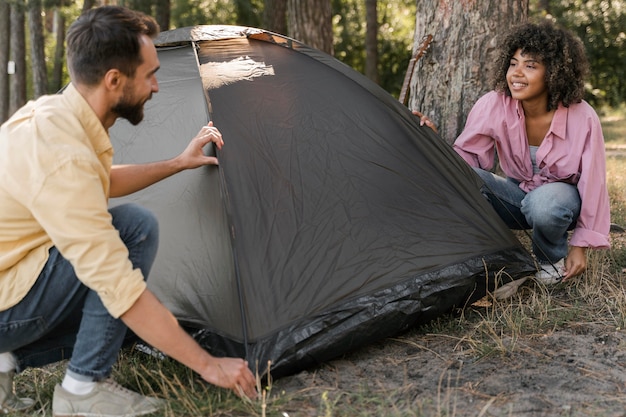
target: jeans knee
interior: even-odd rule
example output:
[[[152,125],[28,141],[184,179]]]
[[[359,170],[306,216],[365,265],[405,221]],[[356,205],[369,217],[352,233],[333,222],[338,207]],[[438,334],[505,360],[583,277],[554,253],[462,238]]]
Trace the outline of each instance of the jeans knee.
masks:
[[[555,227],[568,229],[567,228],[575,220],[573,211],[569,208],[556,204],[546,204],[546,205],[530,207],[528,206],[522,205],[522,211],[527,219],[532,228],[550,228]]]
[[[143,233],[146,237],[146,239],[154,240],[158,239],[159,231],[159,226],[158,221],[154,213],[147,209],[143,207],[137,205],[135,206],[136,212],[136,220]]]
[[[128,203],[119,206],[113,207],[110,211],[112,215],[114,227],[119,231],[122,237],[126,242],[125,235],[130,236],[138,241],[158,241],[159,229],[158,221],[155,215],[149,210],[135,203]]]

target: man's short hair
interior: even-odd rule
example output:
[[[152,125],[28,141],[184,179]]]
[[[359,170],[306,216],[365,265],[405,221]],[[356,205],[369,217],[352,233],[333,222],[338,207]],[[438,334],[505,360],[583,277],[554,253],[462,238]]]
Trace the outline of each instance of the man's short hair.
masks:
[[[80,16],[69,28],[67,38],[67,53],[68,67],[72,80],[87,85],[96,85],[110,69],[117,69],[125,75],[130,77],[134,76],[135,70],[142,62],[140,51],[140,35],[146,35],[153,39],[159,33],[159,26],[153,18],[142,13],[118,6],[104,6],[89,10]]]

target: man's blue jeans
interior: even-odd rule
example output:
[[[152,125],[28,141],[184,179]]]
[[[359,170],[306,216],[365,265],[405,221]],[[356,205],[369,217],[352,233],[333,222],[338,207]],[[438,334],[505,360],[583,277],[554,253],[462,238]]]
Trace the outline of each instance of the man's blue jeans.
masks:
[[[519,188],[519,182],[510,178],[505,178],[478,168],[474,168],[485,184],[481,189],[481,193],[485,196],[509,228],[519,230],[532,229],[532,250],[540,263],[555,263],[568,255],[568,230],[572,230],[575,226],[581,209],[581,200],[577,189],[575,185],[559,182],[545,184],[527,193]]]
[[[68,372],[77,379],[87,381],[104,379],[109,376],[125,337],[127,329],[121,319],[115,319],[107,312],[98,295],[79,281],[70,263],[60,255],[56,248],[52,248],[47,262],[34,286],[20,303],[5,311],[0,311],[0,352],[12,352],[17,358],[19,372],[27,367],[38,367],[64,359],[70,358]],[[126,204],[109,209],[113,219],[113,224],[129,251],[129,257],[134,267],[142,270],[144,277],[147,277],[156,255],[158,244],[158,224],[152,213],[134,204]]]

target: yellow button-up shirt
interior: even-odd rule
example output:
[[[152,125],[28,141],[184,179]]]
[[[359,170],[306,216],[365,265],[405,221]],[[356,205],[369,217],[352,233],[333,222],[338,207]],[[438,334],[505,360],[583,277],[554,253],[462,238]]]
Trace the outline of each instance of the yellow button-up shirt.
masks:
[[[113,224],[108,208],[108,199],[113,149],[108,134],[92,109],[76,89],[70,84],[62,94],[46,96],[30,102],[11,117],[0,129],[0,312],[17,304],[31,289],[47,261],[49,249],[53,246],[72,264],[79,279],[87,286],[98,293],[112,317],[118,317],[129,309],[146,287],[141,271],[134,268],[128,258],[128,251]]]

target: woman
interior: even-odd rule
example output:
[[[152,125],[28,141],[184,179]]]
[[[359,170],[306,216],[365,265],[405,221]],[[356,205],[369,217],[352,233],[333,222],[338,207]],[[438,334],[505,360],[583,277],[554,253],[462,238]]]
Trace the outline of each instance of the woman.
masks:
[[[480,98],[469,113],[464,130],[454,143],[454,149],[475,170],[485,183],[481,191],[509,227],[515,229],[532,229],[532,250],[539,264],[536,280],[551,285],[583,273],[587,267],[586,252],[588,248],[609,248],[610,210],[606,179],[604,140],[599,120],[593,108],[584,100],[584,79],[588,72],[588,64],[582,42],[572,34],[547,21],[539,24],[526,23],[516,27],[504,38],[496,58],[492,80],[493,90]],[[493,174],[496,154],[504,177]],[[422,125],[431,122],[422,116]],[[568,231],[572,231],[568,246]]]
[[[540,265],[536,278],[543,283],[550,284],[578,275],[586,269],[586,248],[609,248],[610,209],[606,180],[604,140],[599,119],[589,104],[582,100],[584,93],[584,78],[588,72],[588,64],[581,41],[569,32],[546,22],[539,24],[526,23],[515,28],[505,37],[497,55],[492,80],[494,90],[479,99],[468,116],[465,128],[453,147],[475,170],[485,182],[482,192],[509,227],[516,229],[532,229],[533,251]],[[496,153],[505,178],[492,173]],[[573,231],[568,241],[568,234],[569,230]]]

